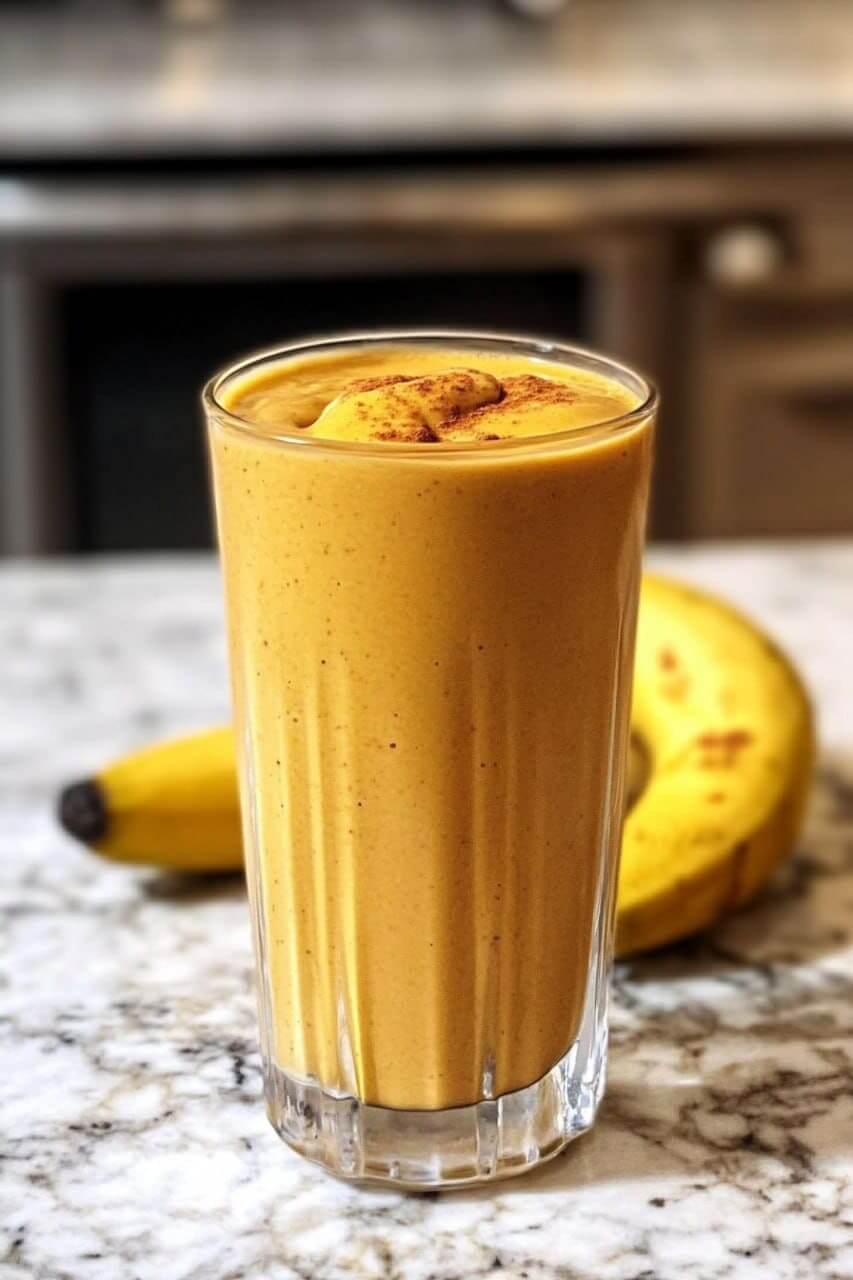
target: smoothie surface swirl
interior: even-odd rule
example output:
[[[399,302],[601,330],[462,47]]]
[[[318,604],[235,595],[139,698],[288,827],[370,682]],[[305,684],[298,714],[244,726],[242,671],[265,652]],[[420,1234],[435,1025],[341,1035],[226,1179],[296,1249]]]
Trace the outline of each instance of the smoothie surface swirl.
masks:
[[[489,441],[538,436],[607,423],[637,408],[637,399],[628,389],[585,370],[486,352],[389,348],[363,350],[335,360],[320,356],[287,359],[259,375],[244,377],[223,391],[223,406],[257,428],[301,433],[322,439],[370,443],[451,443]]]

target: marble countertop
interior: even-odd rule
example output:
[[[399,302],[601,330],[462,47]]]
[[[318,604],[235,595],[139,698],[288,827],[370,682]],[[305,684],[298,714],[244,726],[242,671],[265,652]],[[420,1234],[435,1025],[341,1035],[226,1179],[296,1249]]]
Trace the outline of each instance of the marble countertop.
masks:
[[[686,4],[679,0],[575,0],[547,23],[523,22],[493,0],[362,0],[282,5],[176,0],[160,5],[64,0],[63,5],[5,4],[0,12],[0,154],[26,158],[207,154],[355,152],[394,148],[692,142],[723,138],[849,137],[853,116],[853,24],[848,0],[725,0]]]
[[[853,543],[815,543],[656,552],[653,563],[726,594],[758,616],[799,659],[819,705],[822,747],[818,780],[802,848],[758,903],[703,938],[618,967],[613,1004],[610,1086],[596,1129],[543,1169],[497,1188],[420,1196],[345,1186],[288,1151],[267,1127],[261,1102],[246,904],[237,879],[199,883],[100,862],[59,833],[50,812],[57,787],[138,743],[225,717],[226,687],[216,571],[208,557],[8,565],[0,569],[0,1273],[3,1280],[328,1280],[371,1277],[443,1280],[487,1275],[507,1280],[843,1280],[853,1269]]]

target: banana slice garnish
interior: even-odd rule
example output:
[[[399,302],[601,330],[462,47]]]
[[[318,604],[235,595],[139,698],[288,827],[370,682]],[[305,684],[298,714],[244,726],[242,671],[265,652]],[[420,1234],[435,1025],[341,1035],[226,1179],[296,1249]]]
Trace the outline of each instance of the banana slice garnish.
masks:
[[[329,439],[358,441],[377,440],[408,442],[434,442],[442,438],[439,428],[483,406],[498,402],[502,396],[502,385],[493,375],[473,369],[452,368],[437,374],[412,378],[391,376],[354,382],[328,405],[308,430],[310,434]]]

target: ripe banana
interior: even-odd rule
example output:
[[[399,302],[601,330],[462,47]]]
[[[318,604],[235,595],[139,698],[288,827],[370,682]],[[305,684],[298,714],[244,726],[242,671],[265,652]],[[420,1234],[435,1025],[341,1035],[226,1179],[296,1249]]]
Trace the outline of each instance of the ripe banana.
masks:
[[[633,801],[625,821],[617,907],[617,952],[625,954],[660,945],[706,927],[727,910],[745,903],[764,883],[796,837],[808,788],[814,749],[811,713],[802,684],[786,658],[744,617],[709,596],[657,577],[644,577],[637,638],[629,794]],[[163,744],[123,758],[95,778],[67,787],[60,799],[60,819],[69,832],[109,858],[195,872],[235,870],[243,865],[232,730],[221,728]]]
[[[635,663],[632,734],[648,755],[646,783],[625,820],[617,900],[617,949],[620,955],[656,946],[706,927],[726,911],[744,904],[766,882],[779,860],[790,850],[800,826],[813,763],[814,741],[811,711],[804,688],[789,662],[767,637],[738,612],[701,592],[649,575],[643,580]]]
[[[228,727],[168,741],[123,757],[103,770],[97,777],[68,786],[60,795],[59,818],[66,830],[106,857],[124,862],[148,864],[178,871],[214,873],[242,868],[241,835],[233,735]]]

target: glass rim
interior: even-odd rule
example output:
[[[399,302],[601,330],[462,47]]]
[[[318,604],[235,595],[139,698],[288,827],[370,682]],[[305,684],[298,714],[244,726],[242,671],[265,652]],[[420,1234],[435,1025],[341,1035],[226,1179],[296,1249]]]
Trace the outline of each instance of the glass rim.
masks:
[[[558,449],[572,443],[584,444],[592,438],[609,437],[624,433],[652,417],[658,408],[659,396],[655,382],[632,367],[589,348],[539,336],[491,331],[464,331],[449,329],[369,330],[324,334],[251,352],[218,369],[205,384],[200,397],[207,418],[264,444],[324,451],[335,454],[396,458],[412,455],[435,460],[467,454],[496,454],[511,451]],[[455,342],[474,347],[480,343],[484,350],[512,353],[575,367],[606,377],[639,394],[639,403],[632,409],[611,418],[562,431],[486,441],[399,442],[338,440],[302,434],[299,430],[271,430],[227,409],[217,396],[228,381],[256,370],[308,354],[362,346],[425,345],[451,344]]]

